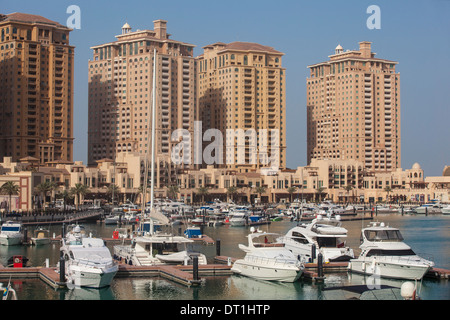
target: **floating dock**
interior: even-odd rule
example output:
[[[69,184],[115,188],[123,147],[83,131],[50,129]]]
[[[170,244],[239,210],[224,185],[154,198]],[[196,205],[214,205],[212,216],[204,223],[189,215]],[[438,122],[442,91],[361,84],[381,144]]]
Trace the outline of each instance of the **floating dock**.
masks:
[[[199,265],[197,270],[198,277],[194,276],[194,269],[192,265],[185,266],[179,265],[139,266],[132,266],[124,264],[119,264],[119,269],[116,277],[120,278],[137,277],[161,277],[189,287],[198,286],[204,282],[201,277],[210,276],[228,276],[232,274],[231,268],[233,264],[237,259],[232,257],[224,256],[216,256],[214,259],[215,264]],[[17,268],[4,267],[0,263],[0,279],[4,278],[19,279],[40,279],[55,289],[66,288],[66,283],[60,281],[60,276],[58,268],[31,267]],[[327,277],[319,275],[317,263],[307,263],[303,272],[302,279],[318,282],[322,281]],[[323,264],[323,273],[334,273],[347,272],[348,262],[331,262]],[[424,277],[442,280],[448,279],[450,274],[450,270],[438,268],[432,268]]]

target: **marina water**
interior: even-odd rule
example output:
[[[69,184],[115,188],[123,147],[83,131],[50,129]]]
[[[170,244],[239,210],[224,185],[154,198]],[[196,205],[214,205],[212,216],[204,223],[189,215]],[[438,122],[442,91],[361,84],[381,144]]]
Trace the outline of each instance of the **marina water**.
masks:
[[[321,292],[322,287],[339,286],[353,284],[367,284],[367,277],[342,272],[338,273],[325,273],[326,278],[323,283],[315,283],[308,280],[301,280],[294,283],[276,283],[257,280],[236,275],[203,277],[205,283],[199,287],[189,288],[159,277],[137,278],[124,278],[116,277],[113,281],[111,287],[100,289],[54,289],[38,279],[11,280],[20,300],[320,300],[324,299]],[[420,215],[378,214],[373,221],[379,221],[400,229],[406,242],[419,255],[434,261],[437,268],[450,269],[450,216],[440,215]],[[0,246],[0,263],[6,265],[9,258],[15,255],[24,255],[29,259],[28,266],[44,266],[47,258],[51,267],[56,266],[59,260],[59,242],[43,246]],[[205,227],[203,232],[214,240],[221,239],[221,255],[242,259],[245,253],[238,249],[238,243],[246,244],[249,227],[239,227],[221,226],[219,227]],[[425,279],[418,284],[420,297],[425,300],[450,300],[450,286],[447,280]],[[361,229],[369,224],[369,220],[344,221],[343,225],[348,231],[347,245],[355,250],[355,254],[359,255],[360,235]],[[91,232],[94,237],[111,238],[116,226],[105,225],[101,223],[84,224],[88,233]],[[259,226],[259,230],[284,234],[291,228],[295,226],[297,222],[284,220],[266,225]],[[208,257],[209,263],[213,263],[216,252],[216,246],[208,246],[198,243],[193,245],[195,250],[202,252]],[[380,283],[400,287],[403,282],[399,280],[380,279]],[[62,226],[50,226],[50,235],[61,235]],[[34,227],[28,227],[28,235],[32,234]],[[0,279],[5,284],[10,279]],[[178,227],[174,227],[174,232],[178,233]]]

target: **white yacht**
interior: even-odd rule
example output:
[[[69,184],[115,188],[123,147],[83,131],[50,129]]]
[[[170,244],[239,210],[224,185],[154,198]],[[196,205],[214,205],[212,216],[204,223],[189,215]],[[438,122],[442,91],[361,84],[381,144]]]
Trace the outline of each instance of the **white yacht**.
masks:
[[[442,214],[446,215],[450,215],[450,204],[445,206],[443,208],[442,206],[441,212],[442,210]]]
[[[50,231],[41,227],[38,227],[34,232],[33,238],[32,236],[31,238],[31,242],[32,244],[37,246],[39,245],[43,245],[50,244],[51,241],[50,236]]]
[[[442,213],[441,208],[441,206],[437,203],[433,203],[435,202],[431,203],[427,203],[422,205],[422,206],[414,208],[414,212],[417,214],[438,214]]]
[[[229,222],[231,226],[245,226],[247,221],[247,213],[243,212],[236,212],[232,214],[230,214]]]
[[[166,233],[160,230],[161,224],[150,219],[141,223],[140,227],[136,235],[132,240],[132,245],[120,245],[114,246],[114,257],[128,264],[136,266],[149,266],[169,264],[192,264],[194,256],[198,258],[198,265],[207,265],[207,259],[205,255],[195,252],[189,250],[187,246],[195,242],[185,236],[177,236],[171,233]],[[158,225],[155,229],[155,224]]]
[[[0,245],[10,246],[17,245],[21,244],[23,240],[23,228],[21,222],[7,221],[1,226],[0,233]]]
[[[319,215],[316,219],[312,220],[310,224],[300,224],[288,231],[286,235],[278,239],[278,242],[284,243],[287,249],[291,250],[294,255],[299,255],[303,262],[313,260],[317,257],[312,257],[312,248],[314,244],[316,248],[316,254],[321,253],[325,262],[347,261],[354,258],[353,250],[345,245],[343,238],[347,238],[347,230],[343,228],[340,220],[340,216],[332,217],[323,217]]]
[[[109,250],[102,239],[87,237],[83,227],[77,225],[70,230],[62,240],[60,250],[65,261],[65,274],[68,287],[73,286],[95,288],[101,288],[109,286],[118,270],[118,266],[114,261]]]
[[[361,238],[362,243],[360,247],[361,253],[358,258],[350,260],[348,270],[352,272],[378,276],[386,278],[403,279],[415,279],[420,280],[434,264],[433,262],[422,258],[415,254],[411,248],[403,242],[403,238],[399,229],[387,226],[383,223],[377,222],[372,222],[370,226],[362,230]]]
[[[239,244],[239,248],[246,253],[244,258],[235,261],[231,269],[234,273],[262,280],[286,282],[294,282],[299,279],[303,272],[304,266],[282,243],[277,243],[276,239],[280,235],[273,233],[268,233],[252,232],[248,237],[248,245]]]

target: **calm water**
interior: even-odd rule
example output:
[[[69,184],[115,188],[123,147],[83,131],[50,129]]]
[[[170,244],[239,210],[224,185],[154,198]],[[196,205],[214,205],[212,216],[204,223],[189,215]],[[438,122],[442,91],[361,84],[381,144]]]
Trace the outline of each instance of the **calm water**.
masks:
[[[115,278],[110,288],[96,289],[55,290],[39,279],[13,280],[13,285],[20,300],[205,300],[322,300],[321,288],[351,284],[365,284],[365,276],[343,273],[327,274],[324,284],[314,284],[307,280],[288,284],[265,282],[235,275],[229,276],[205,277],[203,285],[197,288],[189,288],[161,278]],[[378,215],[377,219],[401,230],[406,242],[421,256],[431,258],[439,268],[450,269],[450,216],[427,216]],[[25,255],[29,260],[29,266],[44,266],[46,257],[50,259],[50,266],[56,266],[59,259],[59,243],[40,247],[24,246],[8,247],[0,246],[0,263],[6,265],[8,258],[14,255]],[[238,248],[238,243],[245,243],[249,228],[221,226],[216,228],[205,227],[205,233],[213,239],[221,239],[221,255],[239,258],[245,256]],[[424,279],[421,284],[419,293],[424,300],[450,300],[450,288],[448,281]],[[355,221],[342,223],[350,232],[346,243],[359,254],[359,240],[361,228],[367,225],[369,221]],[[92,223],[94,224],[85,224],[86,229],[97,237],[111,237],[115,227]],[[279,233],[284,233],[295,225],[295,222],[283,221],[260,227],[261,230]],[[216,247],[197,244],[193,248],[204,253],[212,263],[216,253]],[[400,287],[403,282],[396,280],[387,280],[381,279],[381,283]],[[53,226],[49,229],[58,236],[61,232],[61,226]],[[29,226],[27,234],[32,235],[33,228]],[[4,284],[9,279],[0,279]],[[177,227],[174,231],[179,232]]]

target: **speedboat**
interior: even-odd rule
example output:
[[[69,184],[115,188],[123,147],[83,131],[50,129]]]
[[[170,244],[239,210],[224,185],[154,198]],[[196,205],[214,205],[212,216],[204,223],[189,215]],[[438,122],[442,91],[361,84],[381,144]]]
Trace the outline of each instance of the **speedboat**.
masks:
[[[69,287],[72,286],[94,288],[102,288],[110,285],[118,270],[118,266],[113,259],[109,250],[102,239],[87,237],[83,227],[76,224],[67,234],[66,237],[62,239],[60,251],[64,259],[66,281]]]
[[[40,227],[35,230],[34,233],[33,237],[31,237],[31,242],[32,244],[37,246],[40,245],[45,245],[50,243],[50,237],[49,235],[50,231],[46,229]]]
[[[316,247],[317,253],[321,253],[325,262],[348,261],[354,257],[353,250],[345,245],[345,241],[341,239],[347,237],[347,229],[343,228],[340,220],[340,216],[332,217],[324,217],[320,215],[308,224],[300,224],[288,231],[286,235],[278,239],[278,242],[284,243],[287,249],[291,250],[294,255],[299,256],[304,261],[313,261],[316,257],[312,257],[313,245]]]
[[[198,258],[198,265],[207,265],[207,259],[205,255],[188,250],[187,245],[193,243],[194,241],[185,236],[177,236],[171,233],[167,233],[161,230],[162,225],[154,226],[154,222],[150,220],[141,223],[136,235],[133,237],[131,245],[120,245],[114,246],[114,258],[131,265],[138,266],[150,266],[170,264],[192,264],[194,256]]]
[[[119,223],[120,219],[120,215],[118,214],[111,214],[107,216],[106,216],[104,221],[105,225],[115,225]]]
[[[21,244],[23,240],[24,235],[23,234],[23,230],[21,222],[7,221],[1,226],[0,233],[0,245],[10,246],[17,245]]]
[[[229,218],[229,222],[231,226],[245,226],[247,222],[247,214],[243,212],[236,212],[232,214],[230,214],[231,218]]]
[[[286,282],[294,282],[299,279],[303,272],[304,266],[291,251],[287,249],[283,243],[277,243],[276,238],[280,235],[273,233],[267,233],[253,232],[248,235],[248,245],[239,244],[239,248],[246,253],[244,258],[235,261],[231,269],[234,273],[262,280]],[[252,231],[255,229],[252,226]]]
[[[370,226],[362,230],[361,238],[362,242],[360,247],[361,253],[358,258],[350,260],[348,267],[349,271],[362,274],[378,276],[386,278],[419,280],[434,266],[434,262],[427,260],[416,255],[412,249],[405,243],[399,229],[387,226],[383,223],[377,222],[373,222]]]
[[[446,205],[448,206],[445,206],[441,209],[442,213],[442,214],[446,215],[450,215],[450,205]]]
[[[442,213],[440,204],[435,203],[426,203],[419,207],[414,208],[414,212],[417,214],[438,214]]]

